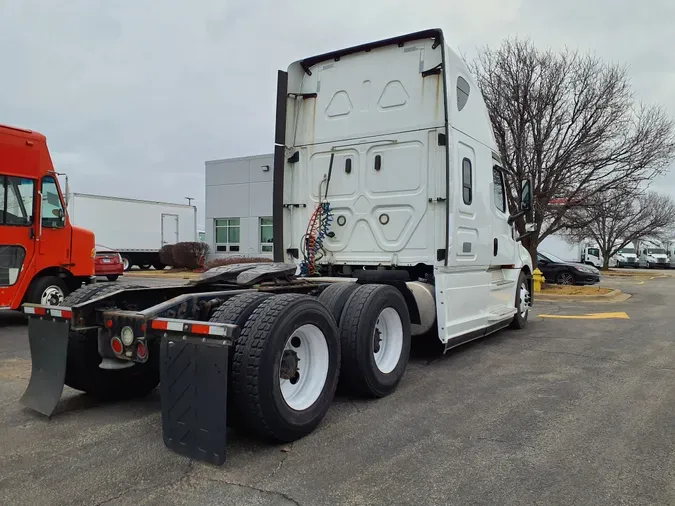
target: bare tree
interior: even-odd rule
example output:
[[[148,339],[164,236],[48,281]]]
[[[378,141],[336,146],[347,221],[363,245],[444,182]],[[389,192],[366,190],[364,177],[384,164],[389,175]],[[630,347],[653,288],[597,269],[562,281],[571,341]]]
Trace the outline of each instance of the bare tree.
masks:
[[[639,194],[618,190],[613,190],[596,196],[582,206],[571,208],[563,220],[563,225],[569,230],[568,234],[571,239],[582,240],[590,238],[596,242],[603,256],[603,269],[609,268],[609,259],[629,243],[649,238],[658,239],[670,233],[675,222],[675,202],[670,196],[653,192]]]
[[[498,49],[484,48],[477,59],[471,64],[487,106],[509,185],[509,205],[512,213],[517,211],[519,180],[529,177],[533,183],[533,217],[538,229],[525,242],[534,259],[538,242],[565,226],[563,219],[575,202],[594,200],[596,196],[624,188],[634,191],[664,171],[675,157],[675,139],[673,123],[662,108],[645,106],[635,101],[625,68],[605,62],[594,56],[567,50],[559,53],[538,49],[529,41],[514,39],[505,41]],[[550,206],[551,199],[562,199],[562,205]],[[520,233],[524,233],[524,224],[521,219],[516,225]]]

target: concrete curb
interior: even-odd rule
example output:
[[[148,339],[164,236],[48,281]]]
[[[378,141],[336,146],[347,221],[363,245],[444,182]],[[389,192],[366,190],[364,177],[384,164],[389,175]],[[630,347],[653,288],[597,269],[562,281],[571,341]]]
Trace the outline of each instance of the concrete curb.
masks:
[[[664,278],[673,277],[675,274],[665,273],[661,271],[651,272],[646,272],[642,271],[636,272],[621,272],[623,271],[615,272],[607,272],[601,271],[601,277],[626,278]]]
[[[627,294],[618,289],[612,289],[609,293],[594,295],[557,295],[537,293],[534,294],[534,304],[538,301],[549,302],[571,301],[592,302],[603,302],[607,303],[616,302],[622,302],[630,298],[632,294]]]

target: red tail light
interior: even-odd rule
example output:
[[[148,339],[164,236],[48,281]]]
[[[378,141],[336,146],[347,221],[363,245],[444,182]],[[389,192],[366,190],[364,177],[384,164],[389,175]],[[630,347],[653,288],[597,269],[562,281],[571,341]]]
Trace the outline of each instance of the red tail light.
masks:
[[[137,357],[142,360],[143,360],[147,357],[148,353],[147,348],[144,342],[143,341],[139,341],[138,340],[136,349]]]
[[[119,355],[123,353],[124,349],[123,344],[119,338],[114,336],[111,340],[111,347],[114,353]]]

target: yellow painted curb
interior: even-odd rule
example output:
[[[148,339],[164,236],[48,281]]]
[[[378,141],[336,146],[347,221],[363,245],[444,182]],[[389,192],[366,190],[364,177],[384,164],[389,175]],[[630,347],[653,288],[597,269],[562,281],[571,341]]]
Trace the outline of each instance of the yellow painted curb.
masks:
[[[622,302],[629,299],[632,295],[624,293],[620,290],[616,289],[612,289],[609,293],[594,295],[556,295],[539,293],[534,295],[534,304],[538,301],[550,302],[571,301],[596,302]]]

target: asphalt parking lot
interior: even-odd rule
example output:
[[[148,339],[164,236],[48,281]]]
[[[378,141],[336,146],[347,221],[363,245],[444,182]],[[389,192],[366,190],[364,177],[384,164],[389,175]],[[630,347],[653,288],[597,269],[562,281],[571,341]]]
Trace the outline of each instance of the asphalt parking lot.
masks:
[[[222,468],[194,463],[167,450],[162,444],[158,394],[139,401],[100,405],[68,388],[54,417],[49,421],[23,408],[18,401],[31,375],[26,327],[21,315],[0,314],[0,504],[61,505],[181,504],[218,505],[454,504],[461,505],[636,505],[675,504],[675,310],[675,278],[604,278],[603,283],[633,295],[621,303],[537,303],[526,331],[504,331],[440,356],[417,344],[408,372],[396,393],[378,401],[338,398],[317,432],[287,447],[262,444],[231,433],[228,461]]]

